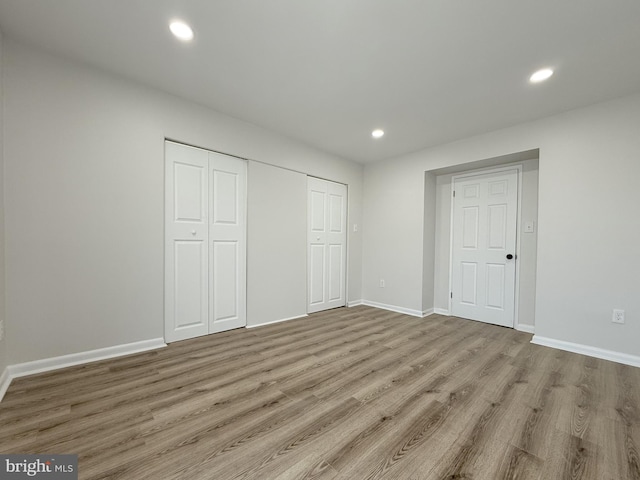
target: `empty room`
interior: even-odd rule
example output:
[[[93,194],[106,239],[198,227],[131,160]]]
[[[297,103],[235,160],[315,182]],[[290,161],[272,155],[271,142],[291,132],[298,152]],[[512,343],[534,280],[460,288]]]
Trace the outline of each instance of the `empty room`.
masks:
[[[636,0],[506,1],[366,0],[183,0],[0,0],[0,478],[121,479],[306,479],[489,480],[640,479],[640,180],[640,3]]]

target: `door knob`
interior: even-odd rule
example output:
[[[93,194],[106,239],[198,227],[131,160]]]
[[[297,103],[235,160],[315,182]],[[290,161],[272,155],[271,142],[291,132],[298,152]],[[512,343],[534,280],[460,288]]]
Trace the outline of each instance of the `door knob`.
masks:
[[[515,257],[511,254],[507,254],[506,257],[506,258],[510,260],[514,258]]]
[[[192,235],[196,235],[197,231],[196,233],[196,230],[193,230],[191,231]]]

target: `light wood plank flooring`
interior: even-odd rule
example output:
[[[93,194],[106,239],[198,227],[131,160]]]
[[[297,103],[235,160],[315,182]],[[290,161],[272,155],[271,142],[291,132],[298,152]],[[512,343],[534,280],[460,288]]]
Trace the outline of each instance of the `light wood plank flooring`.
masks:
[[[79,453],[81,479],[349,479],[555,479],[640,480],[640,369],[529,344],[531,335],[467,320],[435,315],[421,319],[366,307],[326,311],[303,319],[252,329],[242,329],[175,343],[156,351],[14,380],[0,407],[0,453]]]

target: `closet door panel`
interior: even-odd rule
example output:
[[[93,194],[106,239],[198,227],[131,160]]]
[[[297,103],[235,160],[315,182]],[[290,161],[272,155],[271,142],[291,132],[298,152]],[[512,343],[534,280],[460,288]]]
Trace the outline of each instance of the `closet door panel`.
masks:
[[[213,333],[246,326],[246,161],[210,152],[209,157],[211,192],[210,210],[212,213],[210,227],[210,281],[211,285],[209,331]]]
[[[206,151],[166,141],[165,152],[166,171],[165,184],[165,340],[169,342],[208,334],[209,285],[208,264],[208,240],[209,234],[207,217],[208,203],[208,158]]]

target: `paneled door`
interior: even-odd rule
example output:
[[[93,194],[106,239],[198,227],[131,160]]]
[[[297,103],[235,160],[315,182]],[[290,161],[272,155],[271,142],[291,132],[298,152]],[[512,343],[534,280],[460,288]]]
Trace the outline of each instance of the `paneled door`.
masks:
[[[208,271],[209,257],[209,231],[207,218],[209,205],[208,185],[209,160],[207,151],[166,141],[165,147],[165,341],[170,342],[203,335],[209,333],[209,275]]]
[[[308,313],[316,312],[346,305],[346,242],[347,189],[346,185],[336,183],[308,176]]]
[[[210,309],[209,332],[213,333],[246,326],[246,230],[246,209],[245,205],[246,191],[246,162],[230,156],[209,152],[210,181],[210,237],[209,266],[211,291],[210,292]]]
[[[509,170],[472,176],[454,177],[453,186],[452,231],[452,276],[451,309],[452,315],[513,328],[515,307],[516,253],[518,187],[518,169]]]
[[[246,161],[173,142],[165,141],[165,341],[170,342],[244,326],[246,319]]]

